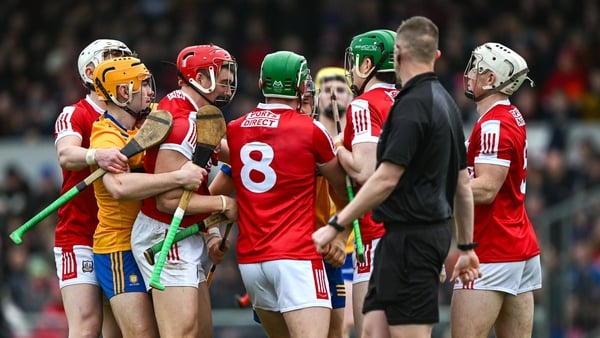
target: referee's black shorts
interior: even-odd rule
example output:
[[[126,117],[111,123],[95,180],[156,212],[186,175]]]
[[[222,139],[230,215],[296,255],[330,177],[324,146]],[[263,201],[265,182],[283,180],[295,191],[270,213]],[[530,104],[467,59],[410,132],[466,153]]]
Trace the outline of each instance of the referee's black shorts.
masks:
[[[451,228],[447,222],[443,224],[412,226],[386,226],[386,232],[376,248],[374,266],[363,308],[363,313],[375,310],[383,310],[386,314],[388,325],[419,324],[437,323],[439,319],[438,297],[439,279],[440,271],[448,253],[451,241]]]

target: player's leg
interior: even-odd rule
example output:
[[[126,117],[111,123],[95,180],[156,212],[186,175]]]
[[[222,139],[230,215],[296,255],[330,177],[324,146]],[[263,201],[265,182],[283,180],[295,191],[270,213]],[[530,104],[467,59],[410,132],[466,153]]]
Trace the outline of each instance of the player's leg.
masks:
[[[103,314],[102,313],[102,295],[100,287],[97,280],[96,273],[94,269],[92,248],[85,246],[76,246],[73,248],[66,248],[54,247],[55,261],[61,294],[69,329],[69,338],[84,337],[92,337],[96,338],[101,334]]]
[[[329,285],[329,289],[331,297],[331,304],[332,308],[330,318],[328,338],[343,338],[344,311],[346,302],[346,293],[343,276],[342,275],[342,267],[336,268],[329,264],[324,262],[326,272]]]
[[[324,338],[328,336],[328,332],[331,310],[324,307],[309,307],[301,309],[282,313],[289,330],[291,338],[313,337],[317,338],[320,337]]]
[[[166,286],[165,291],[152,290],[152,297],[155,314],[159,329],[160,337],[183,337],[196,338],[199,330],[198,297],[199,299],[197,287],[189,286]]]
[[[354,326],[353,306],[352,297],[352,281],[354,270],[352,261],[352,257],[353,253],[348,253],[345,264],[342,267],[342,275],[344,280],[344,284],[346,293],[346,303],[344,308],[343,319],[343,332],[342,336],[345,338],[349,338]]]
[[[198,287],[198,304],[199,308],[198,311],[199,317],[198,317],[200,337],[205,338],[213,338],[213,328],[211,306],[209,290],[205,281],[200,283]]]
[[[354,282],[352,285],[352,298],[354,325],[356,338],[362,337],[364,319],[364,315],[362,311],[365,296],[366,296],[368,288],[368,281],[361,282]]]
[[[122,338],[123,336],[118,325],[111,307],[109,301],[103,293],[102,297],[103,307],[102,334],[102,338]]]
[[[353,277],[352,291],[353,315],[356,338],[360,338],[363,331],[363,325],[364,319],[363,310],[364,300],[368,290],[368,283],[373,270],[373,264],[375,257],[375,252],[380,239],[375,239],[371,241],[362,239],[365,251],[366,262],[362,263],[358,262],[355,255],[353,258],[353,263],[356,268]]]
[[[208,273],[211,268],[213,262],[209,260],[207,249],[202,251],[202,254],[200,260],[201,263],[198,268],[198,274],[200,282],[198,286],[198,303],[199,307],[198,311],[199,315],[198,322],[199,320],[199,337],[204,338],[213,338],[213,327],[211,305],[209,288],[206,282]],[[206,249],[206,242],[205,247]]]
[[[531,291],[514,296],[506,294],[505,296],[503,305],[494,325],[496,337],[501,338],[526,338],[532,336],[533,324],[533,317],[534,305],[533,292]]]
[[[384,310],[374,310],[368,312],[364,315],[365,323],[364,329],[360,334],[361,337],[366,338],[389,338],[390,336],[389,326],[388,325],[386,316]]]
[[[410,324],[408,325],[395,325],[389,326],[390,338],[427,338],[431,337],[433,325],[431,324]]]
[[[253,311],[255,311],[263,328],[269,337],[277,337],[286,338],[290,337],[290,333],[287,325],[285,320],[283,316],[280,312],[276,311],[270,311],[257,308]]]
[[[323,260],[319,259],[301,261],[297,260],[279,260],[264,263],[265,273],[270,276],[277,296],[276,300],[280,311],[283,315],[292,338],[308,337],[327,338],[330,321],[331,307],[331,298]]]
[[[143,281],[142,275],[136,264],[131,251],[121,251],[112,253],[94,255],[94,262],[96,266],[98,279],[103,290],[110,302],[113,314],[124,337],[140,338],[145,337],[153,338],[158,336],[158,331],[152,308],[152,302]]]
[[[155,267],[147,262],[144,257],[144,251],[163,238],[170,225],[152,219],[140,212],[134,223],[131,239],[132,249],[136,262],[143,276],[147,290],[151,290],[155,316],[161,337],[190,337],[197,338],[199,330],[199,323],[198,286],[200,282],[199,273],[200,257],[204,248],[203,241],[199,236],[192,236],[176,243],[171,247],[160,278],[161,283],[166,287],[164,291],[152,289],[148,285]]]
[[[285,338],[289,337],[289,331],[282,314],[277,303],[277,295],[273,286],[263,268],[263,263],[254,263],[250,264],[239,264],[239,268],[242,280],[245,286],[249,298],[253,308],[254,316],[254,320],[261,325],[266,333],[270,337],[280,337]]]
[[[152,302],[149,295],[145,292],[127,292],[115,296],[110,299],[110,302],[117,321],[122,330],[124,337],[147,338],[158,337],[158,330],[152,307]]]
[[[487,338],[492,327],[500,311],[505,294],[497,291],[464,289],[454,289],[451,302],[451,327],[452,337],[457,338],[462,337],[483,338]]]
[[[96,285],[86,284],[73,284],[61,288],[62,298],[69,329],[69,338],[73,338],[80,337],[84,338],[91,337],[96,338],[101,334],[102,324],[102,304],[100,287]]]
[[[540,289],[542,282],[542,274],[541,269],[540,256],[538,255],[526,261],[524,269],[522,271],[522,276],[517,293],[517,296],[507,295],[505,297],[504,303],[494,326],[497,338],[516,337],[531,337],[533,330],[534,308],[534,301],[533,290]]]

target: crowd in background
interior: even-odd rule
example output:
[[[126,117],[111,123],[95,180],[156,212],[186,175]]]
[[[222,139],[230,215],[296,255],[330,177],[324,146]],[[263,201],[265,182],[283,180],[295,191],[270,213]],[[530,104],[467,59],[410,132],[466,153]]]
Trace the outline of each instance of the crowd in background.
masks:
[[[551,136],[543,152],[530,157],[527,186],[527,208],[534,224],[559,203],[598,187],[600,182],[600,145],[597,138],[583,138],[574,146],[568,146],[569,125],[576,122],[600,122],[600,6],[596,0],[451,1],[441,0],[419,1],[295,0],[239,0],[227,1],[205,0],[143,0],[127,3],[114,1],[76,2],[61,0],[39,3],[32,7],[23,1],[5,0],[0,15],[0,138],[17,138],[27,142],[51,139],[55,119],[63,106],[77,101],[85,92],[75,68],[78,52],[95,38],[117,38],[135,50],[155,76],[158,99],[176,87],[175,57],[182,46],[212,42],[229,50],[238,60],[238,90],[231,104],[223,109],[228,121],[251,109],[262,98],[257,82],[261,59],[268,53],[277,50],[291,50],[306,56],[313,74],[322,66],[343,66],[344,51],[353,35],[372,29],[385,28],[395,30],[402,20],[413,15],[426,15],[439,25],[441,58],[435,69],[462,109],[465,126],[471,126],[477,117],[472,103],[463,96],[463,74],[471,49],[485,41],[497,41],[517,50],[528,62],[535,87],[523,86],[512,98],[528,122],[545,122]],[[49,217],[27,235],[24,245],[16,246],[8,240],[7,234],[57,197],[59,187],[41,167],[42,183],[32,186],[16,166],[8,166],[0,178],[0,223],[1,291],[5,300],[1,312],[23,331],[10,334],[6,322],[0,322],[0,337],[13,336],[51,337],[67,324],[60,313],[60,301],[52,252],[55,215]],[[552,337],[582,337],[600,327],[600,201],[595,207],[579,210],[569,219],[552,225],[548,242],[541,241],[543,266],[546,270],[544,289],[567,285],[570,295],[562,302],[554,302],[539,294],[539,301],[552,304],[546,319],[552,323]],[[235,307],[235,295],[244,293],[235,261],[235,251],[231,250],[216,274],[211,289],[213,307],[218,308]],[[31,323],[27,314],[42,314],[40,322]],[[553,277],[567,279],[567,284],[553,284]],[[444,301],[448,303],[450,292],[448,287]],[[563,246],[565,233],[568,237],[568,246]]]

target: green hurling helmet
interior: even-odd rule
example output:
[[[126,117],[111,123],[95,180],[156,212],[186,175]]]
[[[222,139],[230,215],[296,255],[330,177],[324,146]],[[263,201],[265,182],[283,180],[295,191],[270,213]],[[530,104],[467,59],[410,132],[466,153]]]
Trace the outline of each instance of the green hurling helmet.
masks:
[[[288,51],[279,51],[265,56],[261,66],[261,86],[262,92],[265,97],[283,98],[290,99],[298,98],[304,92],[305,82],[310,72],[308,68],[307,61],[304,56]]]
[[[378,72],[394,72],[394,60],[393,55],[396,36],[396,32],[390,30],[380,29],[360,34],[354,37],[346,51],[345,60],[345,70],[351,73],[353,67],[361,64],[366,57],[370,57],[375,65]]]

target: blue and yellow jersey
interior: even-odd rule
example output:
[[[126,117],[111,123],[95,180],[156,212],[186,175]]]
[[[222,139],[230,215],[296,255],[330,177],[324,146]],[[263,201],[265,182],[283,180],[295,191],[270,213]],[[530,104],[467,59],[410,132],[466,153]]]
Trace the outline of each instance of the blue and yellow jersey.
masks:
[[[99,208],[98,217],[99,223],[94,234],[93,251],[95,253],[103,254],[120,251],[131,250],[130,238],[133,224],[141,207],[141,200],[129,200],[119,201],[114,199],[106,189],[101,179],[94,181],[94,188],[96,200]],[[90,148],[112,148],[114,147],[123,148],[128,141],[137,133],[138,129],[131,130],[127,130],[109,115],[106,113],[93,123],[90,141]],[[130,169],[142,167],[143,153],[133,156],[129,160],[129,165]],[[92,166],[92,170],[97,169],[97,166]]]

